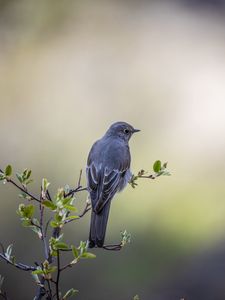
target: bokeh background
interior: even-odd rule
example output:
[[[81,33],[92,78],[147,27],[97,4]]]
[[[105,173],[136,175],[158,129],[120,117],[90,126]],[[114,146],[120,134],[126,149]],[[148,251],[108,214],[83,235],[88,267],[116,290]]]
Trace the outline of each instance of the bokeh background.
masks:
[[[150,171],[156,158],[167,162],[173,176],[160,178],[154,181],[142,180],[134,191],[130,186],[113,201],[107,233],[107,243],[119,242],[121,230],[126,229],[132,233],[132,243],[121,252],[110,252],[96,249],[96,260],[84,261],[68,271],[63,280],[63,290],[74,287],[80,291],[76,299],[101,300],[109,299],[127,300],[138,294],[141,300],[178,300],[182,298],[193,300],[221,300],[225,298],[225,159],[225,6],[224,1],[114,1],[0,0],[0,167],[4,168],[9,162],[17,172],[27,167],[32,169],[35,181],[31,187],[34,192],[38,192],[42,177],[47,177],[51,184],[52,194],[60,186],[76,184],[80,168],[85,169],[86,156],[93,142],[102,135],[111,123],[120,120],[127,121],[142,131],[131,140],[132,168],[135,173],[142,168]],[[13,242],[15,255],[19,261],[33,264],[35,257],[42,259],[43,254],[35,235],[27,229],[21,228],[19,219],[15,212],[21,200],[12,186],[0,185],[0,241],[6,246]],[[5,278],[5,287],[11,299],[33,299],[35,289],[30,274],[16,270],[0,261],[0,272]],[[87,240],[89,226],[89,214],[79,222],[69,224],[64,238],[70,243],[78,244],[80,240]],[[86,197],[85,193],[77,198],[77,206],[82,210]],[[85,186],[85,177],[81,181]]]

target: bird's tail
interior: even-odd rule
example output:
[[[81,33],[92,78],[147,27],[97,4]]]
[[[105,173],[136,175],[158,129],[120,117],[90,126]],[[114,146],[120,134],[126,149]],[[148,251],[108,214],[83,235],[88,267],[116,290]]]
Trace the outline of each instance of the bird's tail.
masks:
[[[109,213],[109,212],[111,201],[108,201],[103,208],[99,213],[92,211],[90,227],[89,240],[89,248],[91,248],[95,247],[96,244],[97,246],[98,247],[103,247],[104,243],[106,230]]]

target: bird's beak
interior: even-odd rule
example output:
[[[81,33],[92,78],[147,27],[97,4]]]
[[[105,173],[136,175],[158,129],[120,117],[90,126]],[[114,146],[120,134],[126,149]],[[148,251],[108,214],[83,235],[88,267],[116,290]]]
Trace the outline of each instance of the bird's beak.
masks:
[[[142,130],[136,129],[134,129],[133,132],[134,133],[140,132]]]

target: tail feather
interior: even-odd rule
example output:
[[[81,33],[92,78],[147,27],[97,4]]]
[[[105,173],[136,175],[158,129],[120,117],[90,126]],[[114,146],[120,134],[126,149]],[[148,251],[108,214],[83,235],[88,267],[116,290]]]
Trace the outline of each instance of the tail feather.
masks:
[[[103,247],[104,243],[107,225],[111,201],[108,201],[108,202],[103,208],[100,213],[96,213],[93,211],[92,211],[90,227],[89,242],[89,247],[91,248],[95,247],[96,244],[98,248],[99,247]]]

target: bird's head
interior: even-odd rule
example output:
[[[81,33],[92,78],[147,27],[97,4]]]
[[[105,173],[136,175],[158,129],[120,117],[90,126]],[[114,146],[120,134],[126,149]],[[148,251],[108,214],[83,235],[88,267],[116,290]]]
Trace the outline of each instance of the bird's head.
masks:
[[[107,136],[113,136],[118,137],[128,142],[132,135],[135,133],[140,131],[139,129],[135,129],[134,127],[129,124],[125,122],[115,122],[117,123],[113,123],[109,128],[106,133]]]

